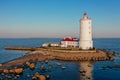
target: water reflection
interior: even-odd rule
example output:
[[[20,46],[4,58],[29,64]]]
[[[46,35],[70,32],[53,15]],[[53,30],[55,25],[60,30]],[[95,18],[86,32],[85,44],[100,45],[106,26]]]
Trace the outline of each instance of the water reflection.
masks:
[[[85,61],[87,62],[79,62],[80,66],[80,76],[81,80],[93,80],[92,75],[93,67],[93,63],[91,62]]]

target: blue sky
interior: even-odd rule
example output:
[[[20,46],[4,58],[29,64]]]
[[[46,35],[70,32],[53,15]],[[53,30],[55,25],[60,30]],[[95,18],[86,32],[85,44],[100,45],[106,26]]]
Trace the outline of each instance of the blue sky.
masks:
[[[115,37],[120,38],[120,0],[0,0],[0,38],[39,38],[43,37],[52,38],[67,37],[65,36],[79,37],[79,19],[83,17],[83,13],[86,12],[87,12],[89,17],[92,18],[93,22],[93,37],[102,38],[111,38]]]

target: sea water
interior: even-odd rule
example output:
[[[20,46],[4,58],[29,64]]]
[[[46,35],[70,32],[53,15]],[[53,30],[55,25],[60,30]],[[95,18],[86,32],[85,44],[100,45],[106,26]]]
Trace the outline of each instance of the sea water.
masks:
[[[97,80],[120,80],[120,75],[119,77],[120,72],[120,68],[118,66],[117,68],[113,66],[120,65],[120,55],[118,54],[115,58],[115,60],[113,61],[100,61],[91,63],[87,62],[70,62],[54,61],[50,61],[48,66],[43,62],[38,62],[34,71],[29,69],[26,69],[26,70],[20,78],[18,78],[18,80],[22,80],[25,79],[30,80],[31,78],[30,76],[29,78],[25,75],[29,74],[31,76],[34,74],[32,73],[39,72],[40,74],[47,75],[51,75],[50,80],[83,80],[86,78],[83,76],[81,76],[81,73],[79,71],[83,68],[87,70],[87,73],[85,75],[90,77],[90,79]],[[59,43],[61,39],[59,38],[14,38],[16,39],[10,38],[12,39],[8,38],[9,39],[5,38],[7,39],[0,39],[0,63],[3,63],[14,59],[22,56],[26,54],[24,53],[27,53],[27,51],[19,51],[5,50],[4,48],[9,46],[22,47],[39,47],[43,44],[41,43],[50,42],[57,42]],[[120,53],[120,39],[118,38],[98,38],[93,40],[94,42],[94,46],[95,48],[99,48],[107,50],[111,52],[116,51],[119,53]],[[44,66],[43,65],[47,68],[47,71],[42,72],[41,70],[40,72],[40,66]],[[85,65],[87,64],[91,64],[92,66],[90,68]],[[59,62],[62,65],[60,66],[58,66],[55,64]],[[53,66],[51,67],[53,68],[49,70],[49,65]],[[62,70],[62,66],[63,66],[67,69],[63,70]]]

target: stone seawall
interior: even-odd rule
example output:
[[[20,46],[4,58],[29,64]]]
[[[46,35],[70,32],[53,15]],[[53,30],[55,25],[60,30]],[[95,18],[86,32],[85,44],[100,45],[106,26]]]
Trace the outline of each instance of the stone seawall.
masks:
[[[71,52],[73,53],[69,53],[63,52],[65,53],[51,52],[51,54],[52,56],[56,58],[55,59],[59,60],[63,60],[74,61],[97,61],[110,60],[114,60],[114,58],[111,53],[108,53],[100,50],[98,51],[93,53],[89,52],[86,53],[82,52],[77,53]]]
[[[79,49],[79,51],[77,50],[78,51],[72,50],[62,50],[46,49],[39,48],[35,49],[34,47],[35,51],[32,51],[26,54],[26,55],[22,57],[11,61],[3,64],[2,65],[0,68],[0,69],[5,68],[13,67],[15,66],[22,65],[27,62],[30,61],[35,61],[33,62],[42,61],[47,59],[49,60],[53,59],[65,61],[99,61],[110,60],[114,60],[114,56],[110,53],[100,50],[95,51],[97,50],[80,51]],[[21,49],[26,49],[27,48],[23,48]],[[18,48],[19,49],[20,51],[20,48]]]

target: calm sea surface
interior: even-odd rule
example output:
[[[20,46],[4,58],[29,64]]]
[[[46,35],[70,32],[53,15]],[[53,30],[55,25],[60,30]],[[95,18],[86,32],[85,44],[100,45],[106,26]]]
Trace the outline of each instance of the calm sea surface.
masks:
[[[120,67],[114,67],[117,66],[115,65],[120,66],[120,55],[118,54],[115,58],[115,60],[113,61],[102,61],[96,62],[90,63],[92,62],[67,62],[55,61],[51,61],[50,60],[49,65],[46,65],[44,62],[41,62],[37,64],[35,69],[34,71],[27,69],[26,70],[23,75],[19,78],[17,79],[20,80],[24,80],[22,79],[31,80],[31,77],[27,78],[26,75],[29,73],[31,75],[36,72],[36,71],[40,73],[40,74],[49,75],[51,76],[50,80],[86,80],[86,77],[82,75],[79,71],[83,69],[88,71],[87,72],[85,75],[88,76],[88,80],[89,80],[90,77],[90,80],[120,80]],[[20,38],[21,39],[0,39],[0,63],[3,63],[11,60],[22,56],[26,53],[28,52],[24,51],[14,51],[4,50],[5,47],[9,46],[26,47],[37,47],[41,46],[42,43],[47,42],[60,42],[61,39],[57,39],[41,38],[28,38],[24,39]],[[100,48],[105,49],[111,51],[111,52],[116,51],[119,53],[120,53],[120,38],[102,38],[98,39],[94,39],[94,44],[95,48]],[[47,71],[43,72],[39,70],[40,66],[44,66],[43,65],[47,68],[48,68]],[[61,69],[61,67],[56,66],[56,63],[58,62],[62,64],[60,65],[66,67],[66,69],[64,70]],[[52,69],[49,69],[50,65],[52,65]],[[88,65],[91,65],[91,67],[86,66]]]

